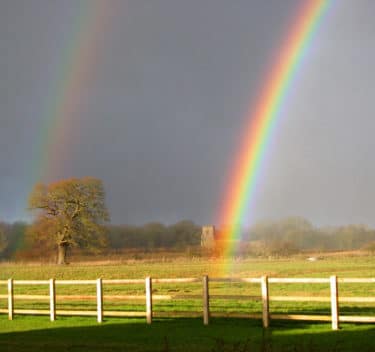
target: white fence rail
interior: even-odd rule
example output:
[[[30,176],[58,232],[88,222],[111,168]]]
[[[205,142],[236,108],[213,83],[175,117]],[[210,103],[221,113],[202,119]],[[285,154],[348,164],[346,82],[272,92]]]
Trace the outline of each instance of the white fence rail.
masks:
[[[57,315],[72,316],[96,316],[99,323],[103,322],[103,317],[145,317],[148,324],[152,323],[153,317],[197,317],[202,316],[204,325],[209,325],[210,317],[234,317],[262,319],[263,327],[269,327],[270,321],[278,319],[287,320],[330,321],[333,330],[338,330],[340,322],[375,323],[375,314],[368,316],[351,316],[339,314],[339,303],[375,303],[375,296],[359,297],[339,297],[339,284],[375,284],[375,278],[338,278],[334,276],[327,278],[269,278],[265,276],[258,278],[211,278],[206,275],[202,278],[195,278],[153,279],[149,277],[142,279],[114,279],[108,280],[100,278],[96,280],[57,280],[53,279],[47,280],[0,280],[0,285],[7,285],[7,294],[0,295],[0,299],[6,299],[8,304],[7,309],[0,309],[0,313],[8,314],[8,319],[12,320],[15,314],[49,315],[51,322],[55,320]],[[331,315],[270,314],[270,303],[275,301],[286,302],[330,302]],[[330,297],[304,296],[273,296],[268,293],[270,284],[302,284],[328,284],[330,289]],[[258,300],[262,302],[262,313],[256,314],[210,312],[210,302],[213,299]],[[209,283],[241,283],[260,284],[260,296],[233,295],[209,295]],[[179,300],[198,299],[202,301],[202,312],[153,312],[153,301]],[[152,284],[168,284],[170,283],[176,284],[197,283],[202,283],[202,295],[171,294],[163,295],[153,294]],[[145,302],[146,311],[107,311],[103,309],[104,301],[119,301],[138,300]],[[103,295],[103,286],[118,285],[133,285],[145,284],[144,295]],[[56,285],[92,285],[96,287],[96,295],[56,295]],[[96,301],[96,310],[56,310],[56,300],[60,301],[76,301],[80,300],[91,301]],[[36,295],[14,294],[15,285],[43,285],[49,287],[49,295]],[[15,309],[14,300],[49,301],[49,309]]]

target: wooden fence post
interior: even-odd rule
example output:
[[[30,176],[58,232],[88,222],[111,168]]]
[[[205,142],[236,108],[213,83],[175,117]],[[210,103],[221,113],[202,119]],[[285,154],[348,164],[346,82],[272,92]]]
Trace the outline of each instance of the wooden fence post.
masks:
[[[8,279],[8,318],[9,320],[13,320],[14,310],[14,304],[13,285],[13,279]]]
[[[102,283],[102,279],[100,278],[98,279],[97,280],[97,321],[98,323],[102,323],[103,319],[103,296]]]
[[[338,295],[338,287],[337,276],[334,275],[330,277],[330,283],[331,303],[331,312],[332,330],[338,330],[339,328],[339,316]]]
[[[203,276],[203,321],[204,325],[208,325],[209,323],[209,279],[207,275]]]
[[[262,303],[262,315],[263,327],[268,329],[269,325],[269,294],[268,281],[268,277],[266,276],[262,276],[261,279],[261,283]]]
[[[54,279],[50,279],[49,284],[50,302],[50,319],[51,321],[55,321],[56,315],[56,302],[55,285],[55,281]]]
[[[146,277],[145,281],[146,299],[146,319],[148,324],[151,324],[152,322],[152,281],[151,277]]]

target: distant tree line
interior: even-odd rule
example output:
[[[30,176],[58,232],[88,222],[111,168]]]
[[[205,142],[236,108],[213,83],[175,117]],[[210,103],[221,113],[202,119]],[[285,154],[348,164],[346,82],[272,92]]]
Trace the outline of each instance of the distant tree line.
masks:
[[[375,254],[375,230],[365,225],[350,225],[335,227],[317,228],[304,218],[298,217],[290,217],[275,221],[260,221],[249,229],[243,230],[239,254],[258,256],[286,256],[305,251],[338,251],[364,249]],[[190,247],[199,250],[200,244],[201,227],[190,220],[183,220],[171,225],[154,222],[138,226],[128,225],[105,225],[100,233],[101,239],[96,241],[97,247],[93,252],[89,246],[87,253],[120,253],[130,250],[142,252],[150,252],[160,250],[166,250],[186,252]],[[32,233],[33,225],[22,222],[8,223],[0,222],[0,260],[27,259],[37,259],[56,256],[56,242],[53,238],[47,237],[36,238]]]
[[[170,249],[169,248],[183,249],[189,246],[196,246],[200,244],[200,226],[189,220],[184,220],[168,226],[161,223],[155,222],[149,223],[142,226],[120,225],[112,225],[107,227],[109,243],[111,248],[116,249],[129,248],[147,250],[152,250],[158,248]]]
[[[277,254],[286,255],[296,253],[302,251],[342,251],[362,249],[372,250],[375,243],[375,230],[365,225],[349,225],[334,227],[325,227],[319,228],[315,227],[307,220],[301,217],[290,217],[275,221],[265,221],[259,222],[248,230],[244,232],[244,240],[252,245],[248,248],[252,253],[260,255],[272,255]]]
[[[77,251],[81,250],[86,254],[108,253],[129,250],[136,250],[146,252],[150,252],[158,249],[184,251],[189,247],[198,247],[200,244],[200,227],[191,221],[187,220],[183,220],[171,225],[166,225],[156,222],[146,224],[141,226],[123,225],[104,225],[99,234],[100,238],[95,241],[95,251],[92,244],[89,246],[79,243],[73,248]],[[27,259],[46,259],[46,257],[51,257],[56,256],[56,249],[58,245],[54,237],[41,235],[36,237],[35,232],[35,224],[29,224],[22,222],[8,223],[0,222],[0,260]]]
[[[110,216],[105,204],[105,194],[103,182],[99,179],[92,177],[84,177],[59,180],[48,184],[39,183],[35,184],[29,196],[28,207],[33,213],[33,222],[29,224],[20,222],[10,224],[0,221],[0,260],[29,259],[51,260],[55,256],[57,264],[67,264],[67,254],[73,250],[84,255],[97,254],[107,255],[114,253],[122,255],[130,251],[159,253],[169,251],[168,255],[179,251],[196,255],[222,255],[224,250],[229,243],[224,229],[217,229],[214,240],[211,234],[210,245],[200,249],[201,239],[201,227],[190,220],[183,220],[171,225],[153,222],[140,226],[109,224]],[[232,247],[237,249],[236,254],[247,256],[288,256],[303,251],[328,251],[365,249],[375,253],[375,230],[365,225],[351,225],[327,228],[318,228],[302,217],[290,217],[275,221],[263,221],[257,223],[249,229],[243,229],[238,244]]]

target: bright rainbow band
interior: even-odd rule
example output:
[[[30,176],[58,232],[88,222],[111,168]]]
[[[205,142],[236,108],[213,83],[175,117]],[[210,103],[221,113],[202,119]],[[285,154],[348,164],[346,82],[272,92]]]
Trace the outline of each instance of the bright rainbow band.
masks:
[[[222,202],[223,206],[219,215],[219,224],[225,226],[220,237],[223,248],[224,256],[229,256],[233,254],[240,236],[242,223],[249,217],[248,212],[255,193],[259,184],[260,178],[261,165],[272,137],[272,133],[279,118],[282,105],[295,78],[297,71],[302,63],[307,49],[311,46],[314,35],[319,27],[319,24],[331,1],[327,0],[307,0],[299,10],[296,17],[296,21],[292,24],[291,28],[267,77],[259,98],[254,109],[251,107],[247,118],[248,124],[244,129],[244,134],[240,138],[241,145],[238,150],[237,157],[232,168],[224,198]]]

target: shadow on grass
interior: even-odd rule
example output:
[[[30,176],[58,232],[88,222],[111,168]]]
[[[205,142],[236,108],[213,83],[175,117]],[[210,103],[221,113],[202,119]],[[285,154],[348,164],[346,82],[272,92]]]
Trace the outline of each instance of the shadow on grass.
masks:
[[[52,351],[56,352],[71,351],[152,351],[168,352],[170,351],[249,352],[257,351],[261,352],[340,351],[374,351],[375,326],[347,324],[339,331],[330,331],[330,324],[309,324],[274,321],[271,328],[267,330],[262,329],[260,322],[252,320],[240,319],[212,319],[210,326],[203,326],[201,319],[158,319],[151,325],[145,324],[144,320],[137,319],[131,320],[109,319],[100,325],[85,318],[61,318],[55,322],[48,322],[45,317],[19,317],[10,323],[2,316],[0,322],[0,332],[0,351]]]
[[[293,314],[322,315],[326,315],[331,316],[331,306],[326,306],[328,307],[316,308],[301,309],[290,307],[292,308],[283,309],[281,308],[277,309],[271,306],[271,314]],[[339,310],[340,315],[347,315],[368,316],[373,316],[373,307],[348,306],[340,305]]]

